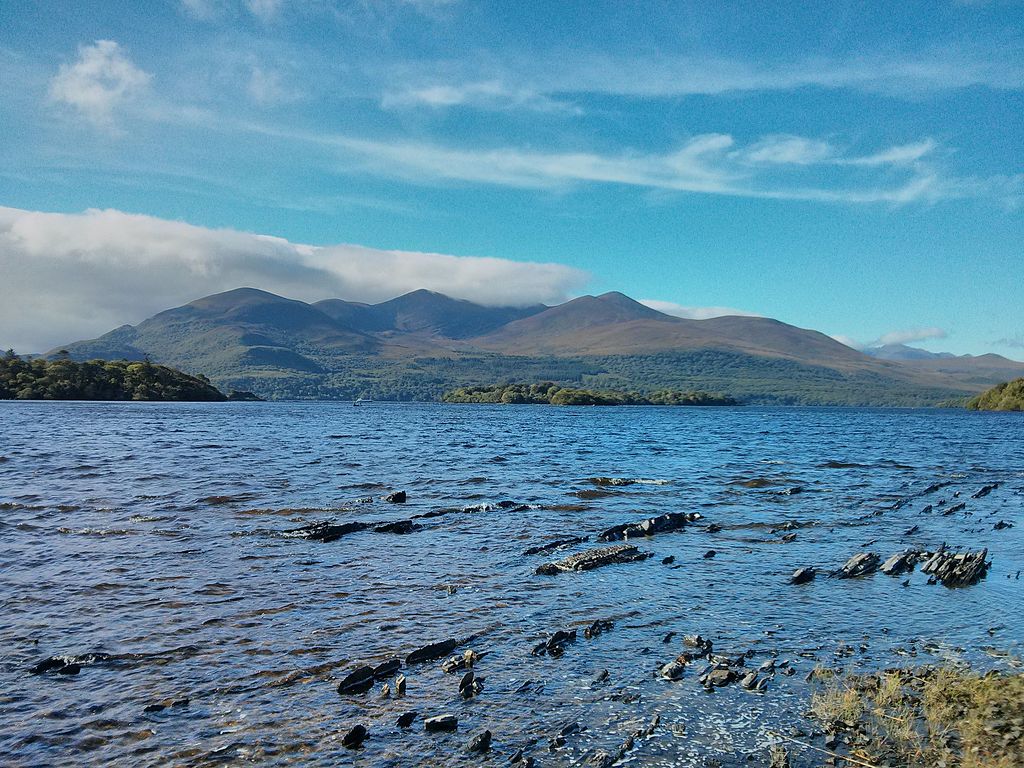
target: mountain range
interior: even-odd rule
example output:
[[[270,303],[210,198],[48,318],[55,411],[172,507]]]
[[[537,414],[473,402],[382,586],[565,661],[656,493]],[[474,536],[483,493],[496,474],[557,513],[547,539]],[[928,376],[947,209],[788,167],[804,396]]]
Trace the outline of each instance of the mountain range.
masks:
[[[664,388],[709,390],[757,403],[880,405],[927,405],[976,393],[995,383],[1024,375],[1024,364],[995,355],[955,357],[897,345],[861,352],[823,334],[762,317],[726,316],[701,321],[665,315],[618,292],[576,298],[555,306],[487,307],[421,289],[375,305],[332,299],[309,304],[252,288],[239,288],[166,310],[134,326],[124,325],[98,338],[62,346],[75,359],[147,359],[207,376],[218,386],[251,390],[266,397],[433,400],[452,387],[548,380],[567,385],[647,391]]]

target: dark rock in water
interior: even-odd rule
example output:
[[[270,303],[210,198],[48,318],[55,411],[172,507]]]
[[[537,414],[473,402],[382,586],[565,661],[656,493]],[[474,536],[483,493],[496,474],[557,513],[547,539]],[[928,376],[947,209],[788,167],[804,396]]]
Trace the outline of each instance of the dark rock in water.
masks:
[[[320,522],[294,529],[283,531],[281,536],[291,538],[300,538],[323,542],[330,542],[352,533],[363,531],[369,527],[367,523],[356,521],[351,523],[337,524],[329,522]]]
[[[681,529],[692,520],[691,516],[684,513],[668,513],[663,515],[634,523],[621,524],[608,529],[601,533],[598,538],[603,541],[614,541],[626,539],[633,537],[647,536]]]
[[[750,671],[740,679],[740,683],[743,688],[747,690],[755,690],[759,680],[758,671]]]
[[[355,749],[360,747],[368,734],[366,727],[358,723],[343,737],[342,742],[343,746],[350,749]]]
[[[558,657],[562,654],[566,645],[575,642],[577,638],[577,630],[561,630],[557,631],[547,640],[534,647],[532,654],[537,656],[547,654]]]
[[[705,527],[705,532],[714,534],[719,532],[722,530],[722,526],[718,524],[712,523]]]
[[[597,686],[605,682],[609,679],[610,674],[608,670],[604,669],[598,674],[592,682],[591,685],[592,688]]]
[[[400,715],[397,720],[397,726],[404,729],[410,727],[417,717],[418,715],[418,711],[409,711]]]
[[[663,678],[674,681],[680,679],[684,676],[686,668],[686,664],[677,659],[662,666],[659,671]]]
[[[588,768],[611,768],[618,759],[606,750],[598,750],[589,756],[582,765]]]
[[[996,530],[1003,530],[1008,529],[1013,527],[1012,523],[1001,520],[994,524],[993,529]]]
[[[473,738],[468,745],[468,751],[472,753],[482,753],[490,750],[492,741],[492,734],[488,729]]]
[[[454,731],[458,729],[458,721],[457,716],[446,714],[427,718],[424,721],[424,727],[426,731],[431,732]]]
[[[461,678],[459,686],[459,692],[463,699],[469,699],[481,692],[483,689],[483,683],[484,679],[476,676],[474,672],[470,670]]]
[[[570,546],[588,541],[589,537],[576,537],[559,539],[546,544],[530,548],[523,552],[523,556],[530,556],[547,552],[565,547]]]
[[[715,557],[717,553],[716,551],[712,549],[704,553],[703,558],[706,559],[710,559]]]
[[[815,579],[816,573],[816,569],[812,567],[804,567],[796,569],[789,579],[790,584],[798,585],[807,583]]]
[[[365,693],[373,686],[374,680],[374,668],[367,666],[363,666],[358,668],[343,679],[339,684],[337,689],[340,694],[348,694]]]
[[[667,644],[672,640],[676,633],[675,631],[670,631],[663,637],[662,642]]]
[[[52,656],[30,667],[29,673],[34,675],[52,672],[68,675],[76,675],[80,673],[82,666],[105,663],[117,659],[114,655],[106,653],[89,653],[77,655],[73,654]]]
[[[919,531],[919,526],[915,525],[903,533],[903,536],[909,536],[914,534]]]
[[[986,496],[994,490],[999,487],[999,483],[998,482],[990,484],[984,486],[974,493],[971,497],[973,499],[978,499]]]
[[[854,578],[869,575],[878,569],[880,561],[880,557],[876,554],[872,552],[864,552],[852,556],[835,575],[840,578]]]
[[[965,502],[959,502],[948,507],[944,509],[942,513],[944,516],[948,516],[963,510],[967,507]]]
[[[396,697],[401,697],[405,695],[407,682],[405,675],[399,674],[395,681],[395,693]]]
[[[908,550],[903,552],[894,554],[885,561],[880,568],[883,573],[893,576],[897,576],[912,570],[920,558],[920,553]]]
[[[421,663],[438,660],[448,655],[459,645],[459,641],[455,639],[449,639],[427,645],[414,651],[407,655],[405,662],[408,665]]]
[[[391,676],[401,668],[401,661],[397,658],[392,658],[385,661],[373,668],[373,675],[375,679],[381,679]]]
[[[786,534],[781,537],[781,541],[788,543],[792,542],[792,541],[796,540],[797,536],[796,532],[792,532]]]
[[[934,509],[933,505],[929,504],[928,503],[921,511],[922,514],[930,514],[933,510]]]
[[[488,653],[478,653],[468,648],[461,656],[451,656],[444,661],[441,666],[442,670],[446,673],[451,673],[459,670],[472,668],[477,662],[485,657]]]
[[[610,620],[599,620],[601,619],[595,621],[589,626],[584,629],[584,636],[586,639],[590,639],[614,628],[614,622]]]
[[[404,491],[398,491],[389,494],[383,497],[383,500],[388,503],[399,504],[405,503],[407,500],[407,493]]]
[[[393,522],[379,524],[373,527],[374,532],[382,533],[407,534],[420,530],[423,527],[410,520],[401,520]]]
[[[668,556],[662,559],[662,564],[667,565],[669,565],[675,562],[675,556]]]
[[[686,635],[683,639],[683,644],[688,647],[697,649],[701,655],[706,655],[711,653],[713,649],[713,643],[708,639],[703,638],[700,634]]]
[[[699,681],[707,687],[723,687],[733,682],[737,679],[737,675],[735,671],[724,665],[718,665],[700,676]]]
[[[608,565],[633,562],[651,557],[651,553],[641,552],[635,546],[627,544],[620,544],[611,546],[586,550],[559,561],[549,563],[539,566],[535,572],[542,575],[554,575],[561,572],[589,570]]]
[[[922,572],[941,582],[946,587],[960,587],[973,585],[986,576],[991,563],[987,562],[987,548],[977,552],[968,552],[956,553],[940,548],[940,550],[929,557],[921,567]]]

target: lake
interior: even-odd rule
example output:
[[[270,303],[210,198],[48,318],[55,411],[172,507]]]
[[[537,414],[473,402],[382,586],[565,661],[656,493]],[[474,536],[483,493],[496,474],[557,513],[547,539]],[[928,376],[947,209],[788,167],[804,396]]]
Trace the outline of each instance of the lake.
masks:
[[[802,725],[810,685],[805,678],[816,665],[871,669],[963,659],[981,668],[1003,666],[1024,644],[1024,419],[1021,414],[930,410],[775,408],[577,408],[377,403],[2,403],[0,407],[0,651],[0,755],[16,765],[474,765],[466,744],[485,728],[493,733],[492,763],[521,749],[541,766],[575,765],[599,748],[612,749],[658,713],[661,723],[629,753],[626,763],[639,766],[748,765],[747,754],[762,756],[770,733]],[[787,584],[796,567],[838,568],[855,553],[937,548],[988,548],[993,567],[979,584],[955,590],[931,584],[923,573]],[[367,694],[338,695],[338,682],[352,671],[451,637],[485,656],[474,666],[483,690],[467,701],[458,695],[462,671],[446,675],[438,661],[407,667],[407,695],[382,697],[379,680]],[[788,660],[796,674],[775,674],[762,694],[731,686],[707,694],[692,669],[675,682],[656,674],[695,632],[713,641],[716,651],[749,654],[749,665]],[[669,512],[700,513],[684,530],[632,540],[650,559],[582,572],[536,575],[536,566],[594,546],[601,530]],[[419,528],[406,534],[362,530],[328,542],[281,536],[284,531],[320,521],[377,523],[412,519]],[[29,673],[34,664],[60,654],[111,654],[80,659],[78,674]],[[531,653],[552,632],[579,629],[561,655]],[[448,713],[459,717],[458,732],[426,733],[421,718]],[[343,748],[342,735],[359,722],[370,731],[360,751]],[[524,550],[571,536],[590,541],[527,557]],[[610,630],[585,639],[582,629],[597,619],[615,622]],[[413,709],[420,715],[410,730],[396,727],[397,716]],[[399,489],[409,494],[404,505],[381,500]],[[550,745],[567,724],[563,745]]]

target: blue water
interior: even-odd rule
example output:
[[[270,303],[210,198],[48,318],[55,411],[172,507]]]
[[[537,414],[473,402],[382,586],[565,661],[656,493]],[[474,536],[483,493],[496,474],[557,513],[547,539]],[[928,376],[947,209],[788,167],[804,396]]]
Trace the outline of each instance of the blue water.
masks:
[[[639,739],[624,765],[741,765],[749,753],[761,760],[769,732],[801,723],[809,690],[803,677],[815,666],[878,668],[960,658],[980,667],[1003,665],[1024,646],[1024,513],[1024,418],[1017,414],[898,410],[717,408],[576,408],[366,403],[93,404],[5,402],[0,414],[0,762],[19,765],[475,765],[466,743],[486,727],[495,735],[491,763],[523,748],[543,766],[574,765],[598,748],[612,748],[657,713],[662,722],[649,738]],[[884,557],[907,547],[934,548],[941,545],[989,550],[993,565],[985,581],[962,590],[927,584],[924,574],[842,581],[822,577],[800,588],[785,583],[797,566],[833,569],[865,548]],[[484,691],[468,702],[458,697],[459,674],[445,675],[438,662],[410,667],[406,697],[339,696],[336,682],[361,663],[373,664],[436,640],[480,635],[464,647],[489,654],[476,666]],[[692,670],[676,683],[659,679],[655,670],[682,651],[681,636],[702,633],[721,651],[751,652],[751,666],[773,657],[791,660],[798,674],[774,677],[763,695],[732,686],[707,695]],[[537,576],[537,565],[589,547],[603,528],[668,512],[698,512],[704,518],[681,531],[632,542],[654,558],[582,573]],[[319,520],[386,522],[448,509],[406,536],[365,531],[329,543],[281,537],[279,532]],[[585,626],[595,619],[612,619],[614,630],[568,645],[562,657],[531,656],[532,648],[554,630]],[[53,654],[115,653],[73,675],[28,674],[32,665]],[[443,735],[396,728],[396,717],[407,710],[459,716],[459,731]],[[522,556],[526,548],[568,536],[590,536],[590,542],[548,555]],[[358,722],[371,732],[360,751],[345,750],[340,737]],[[582,726],[554,751],[547,744],[564,724]],[[600,476],[651,481],[607,488],[587,480]],[[405,505],[385,504],[379,497],[399,488],[409,493]],[[942,516],[940,503],[967,502],[964,511]],[[801,525],[790,543],[777,528],[788,521]],[[1001,484],[984,498],[970,498],[982,484]],[[937,481],[952,484],[926,496],[916,496]],[[591,684],[607,668],[607,683]]]

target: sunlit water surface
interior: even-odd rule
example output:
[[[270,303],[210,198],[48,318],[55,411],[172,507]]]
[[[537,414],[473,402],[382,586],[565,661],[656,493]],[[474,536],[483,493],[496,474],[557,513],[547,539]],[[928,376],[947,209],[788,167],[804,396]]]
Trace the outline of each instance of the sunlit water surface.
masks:
[[[886,410],[722,408],[579,408],[316,403],[116,404],[7,402],[0,404],[0,749],[4,763],[23,765],[472,765],[466,743],[486,727],[494,733],[493,764],[522,747],[542,766],[574,765],[598,748],[613,748],[658,712],[662,724],[628,754],[622,764],[652,766],[760,763],[770,732],[802,724],[809,688],[804,676],[817,664],[874,669],[962,658],[982,667],[1001,665],[1024,644],[1024,514],[1024,418],[1019,414]],[[885,557],[908,546],[932,548],[941,545],[989,549],[993,564],[986,581],[960,590],[928,585],[926,576],[819,579],[799,588],[785,583],[796,567],[836,568],[864,547]],[[437,662],[409,668],[406,698],[337,694],[337,681],[360,663],[376,663],[436,640],[480,634],[467,647],[489,654],[477,665],[484,691],[467,702]],[[752,651],[751,665],[790,658],[798,674],[775,677],[764,695],[733,686],[708,695],[691,672],[675,683],[659,679],[656,669],[679,654],[686,633],[701,633],[723,651]],[[632,542],[655,556],[642,562],[550,577],[535,575],[537,565],[590,546],[605,527],[669,512],[699,512],[704,519],[682,531]],[[362,531],[328,543],[281,537],[278,532],[318,520],[387,522],[446,509],[460,510],[419,520],[423,529],[406,535]],[[560,658],[531,656],[532,648],[554,630],[585,626],[595,619],[612,619],[614,630],[570,645]],[[52,654],[115,653],[107,662],[83,665],[79,675],[28,674],[32,665]],[[396,728],[398,714],[457,714],[459,731],[443,735]],[[551,555],[523,556],[524,549],[566,536],[591,536],[591,541]],[[358,722],[371,731],[361,751],[345,750],[340,737]],[[547,744],[564,724],[584,727],[553,752]],[[602,488],[587,480],[601,476],[657,481]],[[398,488],[409,492],[405,505],[385,504],[379,497]],[[804,525],[788,543],[776,529],[789,520]],[[940,503],[968,502],[964,511],[942,516]],[[983,484],[1001,486],[981,499],[970,498]],[[927,496],[916,496],[937,481],[953,483]],[[607,668],[607,683],[592,683]]]

